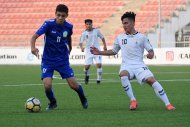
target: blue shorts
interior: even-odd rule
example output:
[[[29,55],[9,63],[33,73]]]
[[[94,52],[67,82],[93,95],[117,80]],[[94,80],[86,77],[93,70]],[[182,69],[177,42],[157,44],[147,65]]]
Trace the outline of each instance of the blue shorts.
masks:
[[[41,67],[41,73],[42,71],[41,75],[41,79],[47,78],[48,77],[53,78],[54,71],[55,71],[59,72],[62,78],[63,79],[67,78],[74,77],[74,73],[72,69],[69,65],[61,65],[57,66],[42,64]]]

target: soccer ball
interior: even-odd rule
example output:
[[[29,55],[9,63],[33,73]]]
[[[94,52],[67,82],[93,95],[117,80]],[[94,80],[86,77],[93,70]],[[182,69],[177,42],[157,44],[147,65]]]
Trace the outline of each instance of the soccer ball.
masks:
[[[29,112],[39,112],[41,109],[41,104],[39,100],[40,99],[34,98],[36,97],[32,97],[28,99],[27,100],[25,104],[25,109]]]

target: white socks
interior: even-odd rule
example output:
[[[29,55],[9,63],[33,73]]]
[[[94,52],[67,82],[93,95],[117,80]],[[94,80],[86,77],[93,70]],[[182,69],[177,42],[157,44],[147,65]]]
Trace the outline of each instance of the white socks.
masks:
[[[102,68],[98,68],[97,71],[97,80],[100,81],[101,81],[102,77]]]
[[[154,82],[152,86],[156,94],[165,104],[166,105],[170,104],[170,103],[166,94],[164,90],[160,84],[160,83],[156,81],[157,82]]]
[[[121,79],[122,85],[124,89],[130,100],[136,100],[133,94],[133,90],[132,89],[131,84],[127,76],[125,76],[121,77]]]
[[[160,83],[156,81],[152,86],[157,96],[164,102],[167,107],[168,103],[169,105],[170,103],[166,94],[164,90],[160,84]],[[125,76],[121,77],[121,79],[122,85],[126,93],[130,99],[131,100],[136,100],[133,94],[133,90],[132,89],[131,84],[127,76]]]

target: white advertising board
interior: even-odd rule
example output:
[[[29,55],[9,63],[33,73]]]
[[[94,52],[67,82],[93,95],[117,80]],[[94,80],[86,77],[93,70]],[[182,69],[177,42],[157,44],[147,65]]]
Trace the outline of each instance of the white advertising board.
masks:
[[[160,49],[154,49],[155,55],[153,59],[147,59],[145,55],[144,58],[144,62],[149,65],[161,65],[166,64],[173,65],[171,64],[184,65],[190,65],[190,48],[164,48]],[[31,54],[30,49],[31,48],[0,48],[0,64],[39,64],[41,63],[41,59],[42,58],[38,59],[33,55]],[[84,61],[85,57],[83,52],[81,52],[81,50],[76,47],[73,47],[73,49],[70,55],[70,63],[74,65],[83,64],[84,64]],[[117,55],[113,56],[103,56],[103,64],[120,64],[121,62],[121,56],[120,51]],[[41,48],[39,48],[41,55],[43,51],[43,50],[42,46]],[[108,49],[111,48],[110,46]],[[146,56],[146,51],[145,54]]]

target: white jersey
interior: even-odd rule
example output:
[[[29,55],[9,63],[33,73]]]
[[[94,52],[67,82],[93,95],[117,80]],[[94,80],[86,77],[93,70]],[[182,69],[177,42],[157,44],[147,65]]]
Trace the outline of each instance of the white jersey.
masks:
[[[125,34],[121,34],[117,36],[114,44],[112,50],[113,52],[118,53],[121,48],[122,62],[122,64],[124,65],[131,66],[129,65],[135,66],[133,65],[139,66],[143,66],[144,64],[143,59],[144,53],[144,49],[146,49],[148,51],[153,50],[153,49],[150,43],[148,38],[144,35],[140,33],[136,32],[138,33],[136,33],[132,35]]]
[[[91,48],[92,46],[97,48],[100,49],[100,45],[98,39],[99,38],[103,39],[104,37],[100,31],[99,30],[99,29],[94,28],[90,31],[85,30],[82,34],[80,39],[80,43],[84,43],[85,42],[86,44],[85,49],[85,53],[87,54],[91,54],[90,50],[90,46]]]

